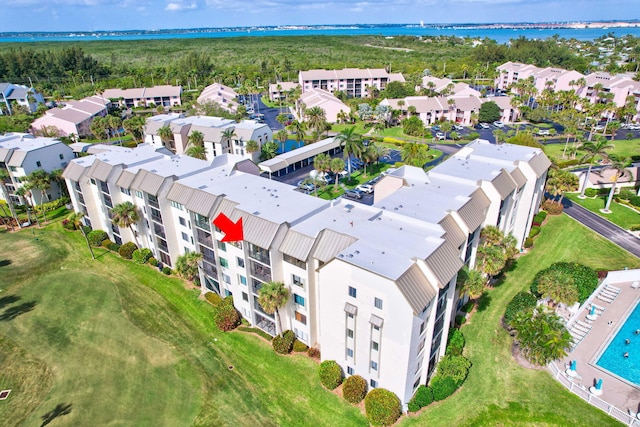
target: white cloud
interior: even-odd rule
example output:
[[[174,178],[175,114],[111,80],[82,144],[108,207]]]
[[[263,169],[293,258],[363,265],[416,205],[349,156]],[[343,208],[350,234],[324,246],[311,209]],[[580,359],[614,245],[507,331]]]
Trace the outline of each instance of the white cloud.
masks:
[[[198,6],[195,2],[187,3],[184,2],[180,0],[168,3],[165,8],[166,11],[174,12],[186,10],[193,10],[198,8]]]

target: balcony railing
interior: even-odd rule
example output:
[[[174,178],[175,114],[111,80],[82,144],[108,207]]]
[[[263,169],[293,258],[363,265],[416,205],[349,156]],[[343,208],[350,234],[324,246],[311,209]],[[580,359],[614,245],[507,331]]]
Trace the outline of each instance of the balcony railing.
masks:
[[[252,284],[251,287],[254,294],[258,295],[260,290],[263,285],[263,283],[258,280],[254,278],[251,279]]]
[[[218,278],[218,272],[216,266],[209,263],[210,262],[203,261],[202,263],[202,267],[205,274],[215,279],[216,281]]]
[[[252,261],[250,263],[250,269],[251,275],[255,277],[264,282],[268,282],[271,281],[271,269],[261,264],[256,263]]]
[[[213,240],[211,234],[203,231],[197,228],[196,233],[196,237],[198,242],[210,248],[213,248]]]
[[[163,227],[157,224],[154,224],[154,233],[158,236],[166,239],[166,235],[165,231]]]
[[[152,220],[158,223],[162,224],[162,219],[161,215],[156,215],[152,214],[151,217]]]
[[[148,200],[148,204],[152,207],[159,209],[159,204],[157,200],[158,199],[154,200],[153,201],[150,197]]]
[[[204,217],[196,216],[194,219],[195,225],[200,228],[204,230],[211,231],[211,226],[210,226],[208,218]]]

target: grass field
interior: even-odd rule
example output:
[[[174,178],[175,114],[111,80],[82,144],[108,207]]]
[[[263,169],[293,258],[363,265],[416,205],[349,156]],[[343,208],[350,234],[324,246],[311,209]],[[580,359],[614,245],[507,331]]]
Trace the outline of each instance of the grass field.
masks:
[[[213,308],[198,298],[198,290],[186,289],[181,281],[159,274],[156,270],[125,261],[102,249],[97,249],[98,260],[92,261],[79,235],[63,231],[57,223],[41,230],[0,234],[0,388],[12,388],[11,397],[0,405],[0,419],[19,425],[38,425],[46,415],[58,416],[53,425],[276,425],[290,426],[309,425],[344,426],[368,424],[359,411],[319,385],[316,362],[302,356],[277,356],[266,342],[251,334],[218,332],[212,322]],[[445,401],[427,408],[421,415],[404,418],[400,425],[617,425],[612,419],[568,393],[544,371],[523,369],[513,361],[510,352],[511,337],[498,325],[505,305],[516,292],[527,288],[535,272],[558,260],[579,260],[595,268],[640,267],[640,261],[564,216],[549,218],[530,253],[520,258],[502,285],[490,290],[463,331],[467,339],[465,354],[474,363],[467,381],[461,390]]]
[[[594,213],[604,218],[625,229],[631,229],[631,227],[640,225],[640,214],[629,207],[619,204],[614,201],[612,201],[610,208],[611,213],[607,214],[601,212],[600,209],[604,209],[608,196],[597,196],[593,198],[580,199],[577,193],[566,193],[565,197],[589,210]]]
[[[608,151],[608,153],[623,157],[627,157],[638,156],[640,152],[640,139],[634,139],[630,140],[619,140],[611,141],[611,143],[615,148]],[[549,144],[544,146],[544,151],[547,156],[555,158],[559,160],[569,160],[561,158],[564,149],[565,143],[564,145],[565,138],[561,144]],[[576,156],[579,160],[585,153],[584,151],[578,149]],[[573,142],[571,141],[568,146],[569,149],[572,146]],[[599,160],[599,157],[595,158]]]

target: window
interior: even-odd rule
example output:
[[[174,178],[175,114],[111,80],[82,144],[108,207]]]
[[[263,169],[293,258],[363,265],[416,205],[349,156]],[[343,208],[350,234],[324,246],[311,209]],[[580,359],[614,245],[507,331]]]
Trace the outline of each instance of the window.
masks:
[[[292,280],[293,284],[300,287],[304,287],[304,279],[303,279],[298,276],[294,274],[292,276]]]
[[[347,337],[350,338],[354,338],[354,331],[351,329],[347,329]]]
[[[11,172],[16,172],[17,170],[17,168],[13,166],[10,166],[9,169]]]
[[[427,322],[427,320],[426,320],[421,324],[420,329],[420,334],[422,334],[425,329]]]
[[[420,384],[420,378],[414,383],[413,388],[414,390],[418,388]]]
[[[349,288],[348,292],[350,297],[356,298],[357,292],[356,288],[349,286]]]
[[[354,373],[354,369],[351,367],[347,367],[347,374],[349,375],[353,375]]]
[[[220,264],[222,267],[227,268],[228,268],[229,264],[228,266],[228,262],[227,260],[223,258],[219,258]]]
[[[42,166],[40,161],[36,161],[36,165],[37,167],[41,167]]]
[[[122,193],[126,195],[129,195],[130,197],[131,193],[130,190],[126,188],[120,187],[121,194]]]
[[[380,309],[382,309],[383,305],[383,303],[382,299],[380,299],[376,297],[375,299],[374,297],[374,302],[375,308]]]
[[[375,325],[373,325],[373,329],[377,331],[381,330],[380,329],[380,327]]]
[[[372,341],[372,349],[373,351],[377,351],[379,350],[379,346],[378,342]]]
[[[353,349],[347,348],[346,351],[347,357],[353,357],[354,354]]]
[[[181,235],[183,240],[188,241],[189,241],[189,237],[186,233],[182,232]]]
[[[97,181],[93,178],[90,178],[90,181],[92,185],[97,185],[96,182]]]
[[[374,361],[373,362],[372,360],[370,365],[372,370],[377,371],[378,369],[378,363]]]
[[[63,160],[64,159],[64,155],[63,154],[59,154],[59,159]]]
[[[283,254],[283,260],[288,263],[296,266],[302,269],[306,269],[306,262],[303,261],[286,254]]]
[[[179,221],[180,225],[181,225],[186,227],[187,223],[186,225],[186,219],[182,217],[179,217]]]
[[[372,379],[371,378],[370,383],[371,388],[376,388],[377,386],[377,381],[376,381]]]
[[[221,251],[226,251],[226,244],[224,242],[218,241],[217,243],[218,249],[223,250]]]
[[[237,258],[237,263],[238,267],[244,268],[245,267],[245,263],[243,258],[237,257],[236,260]]]
[[[143,198],[143,196],[142,192],[136,190],[135,193],[136,197],[141,198]]]
[[[306,325],[306,316],[301,313],[297,311],[295,313],[295,319],[301,323]]]
[[[248,298],[248,294],[244,292],[242,292],[242,296],[243,300],[248,302],[249,300]]]
[[[303,307],[305,306],[305,301],[304,297],[294,293],[294,302],[299,305]]]
[[[242,275],[238,275],[239,282],[243,285],[247,286],[247,281],[246,277]]]
[[[181,204],[174,201],[171,201],[171,206],[172,206],[180,210],[184,210],[184,206]]]
[[[229,275],[223,273],[222,276],[223,281],[228,284],[231,284],[231,280]]]

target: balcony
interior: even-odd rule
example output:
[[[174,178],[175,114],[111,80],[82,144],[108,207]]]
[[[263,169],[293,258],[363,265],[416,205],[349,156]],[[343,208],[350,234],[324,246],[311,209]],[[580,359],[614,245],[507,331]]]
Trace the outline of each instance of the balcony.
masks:
[[[200,245],[200,252],[202,253],[203,257],[204,260],[214,264],[216,263],[216,259],[215,256],[214,251],[206,247]]]
[[[153,196],[149,195],[148,196],[148,202],[149,206],[159,209],[160,208],[159,205],[157,198]]]
[[[214,248],[213,241],[211,234],[206,232],[199,229],[196,229],[196,238],[198,242],[199,243],[206,246],[210,248]]]
[[[203,271],[206,275],[215,279],[216,281],[218,278],[218,272],[216,266],[206,261],[202,261],[202,267]]]
[[[209,218],[196,214],[194,217],[194,222],[197,227],[207,231],[211,231],[211,226],[209,222]]]
[[[248,255],[252,258],[258,261],[268,265],[270,264],[269,250],[257,246],[250,243],[248,247]]]
[[[258,295],[260,290],[263,285],[263,283],[258,280],[254,278],[251,279],[252,285],[251,283],[252,292],[257,295]]]
[[[156,236],[161,237],[166,240],[166,236],[164,228],[160,225],[154,223],[153,227],[154,229],[154,234],[155,232]]]
[[[105,182],[101,181],[99,181],[100,188],[103,193],[110,194],[108,186]]]
[[[263,282],[267,282],[271,281],[271,269],[261,264],[256,263],[252,261],[250,263],[250,271],[251,275],[257,278]]]
[[[150,209],[151,215],[151,219],[156,222],[160,224],[162,224],[162,218],[161,213],[159,210],[152,208]]]

